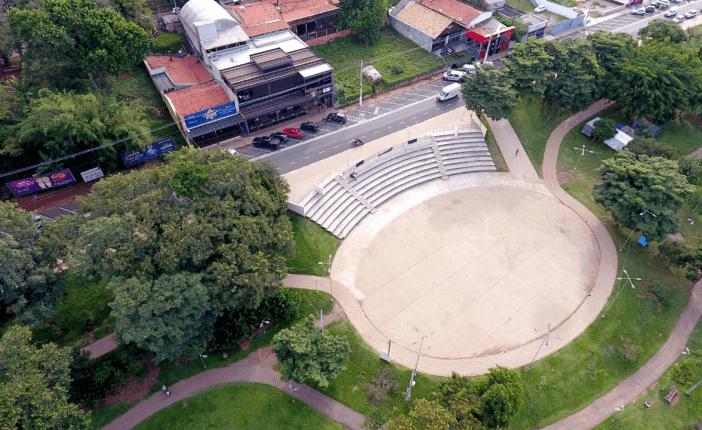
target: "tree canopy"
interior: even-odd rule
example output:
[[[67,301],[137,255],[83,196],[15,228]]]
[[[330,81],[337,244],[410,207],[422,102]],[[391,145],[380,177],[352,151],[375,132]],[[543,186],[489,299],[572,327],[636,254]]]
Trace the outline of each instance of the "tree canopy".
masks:
[[[694,192],[695,188],[688,183],[684,175],[677,173],[678,166],[676,162],[659,157],[637,156],[627,149],[614,157],[604,160],[598,170],[603,182],[595,187],[594,194],[596,201],[612,212],[615,219],[620,225],[629,228],[637,226],[650,241],[662,241],[668,234],[676,233],[680,221],[676,213],[683,205],[688,195]]]
[[[593,137],[602,141],[608,140],[616,135],[617,129],[617,123],[613,119],[609,118],[603,118],[596,122],[595,123],[592,132]]]
[[[105,73],[118,74],[143,59],[143,55],[148,51],[151,41],[148,33],[136,23],[128,21],[118,13],[112,10],[98,7],[94,0],[44,0],[40,8],[32,9],[11,8],[7,17],[11,34],[16,43],[16,47],[23,46],[24,75],[37,82],[63,79],[63,84],[77,77],[90,77],[97,90],[97,84],[94,77]]]
[[[31,341],[31,332],[28,328],[16,325],[10,327],[0,340],[0,412],[0,428],[9,429],[41,430],[48,429],[88,429],[90,422],[88,416],[74,405],[68,402],[68,389],[71,381],[70,374],[71,351],[66,348],[60,348],[50,343],[38,349]]]
[[[512,88],[513,82],[506,69],[496,70],[490,65],[485,65],[477,68],[474,75],[468,76],[462,88],[463,98],[466,104],[466,108],[473,111],[480,116],[484,114],[495,120],[497,120],[509,117],[519,101],[518,95],[517,91]]]
[[[656,42],[667,42],[675,44],[681,43],[686,41],[686,35],[684,30],[677,24],[669,20],[661,19],[653,19],[647,26],[640,29],[638,33],[639,38],[645,43]]]
[[[522,406],[524,402],[523,398],[525,390],[521,377],[517,371],[498,366],[495,368],[490,368],[487,377],[487,389],[483,395],[483,401],[485,406],[486,414],[500,427],[507,426]]]
[[[384,27],[388,9],[388,5],[386,0],[345,0],[341,5],[340,21],[342,26],[347,26],[349,29],[358,31],[357,38],[367,45],[372,44],[380,38],[380,30]]]
[[[436,401],[432,401],[425,399],[420,399],[414,402],[413,408],[410,412],[408,417],[401,415],[388,422],[387,426],[388,430],[446,430],[452,428],[456,423],[456,418]]]
[[[530,38],[526,42],[516,44],[514,49],[510,52],[510,59],[505,62],[511,76],[514,80],[514,86],[522,97],[542,98],[549,82],[553,78],[552,71],[554,58],[545,48],[543,41],[535,38]]]
[[[327,387],[330,381],[335,379],[346,370],[346,362],[350,353],[350,345],[346,339],[339,336],[322,334],[314,325],[315,319],[311,314],[305,321],[291,328],[281,330],[272,340],[272,349],[282,366],[280,372],[282,381],[294,380],[299,383],[311,381],[322,387]]]

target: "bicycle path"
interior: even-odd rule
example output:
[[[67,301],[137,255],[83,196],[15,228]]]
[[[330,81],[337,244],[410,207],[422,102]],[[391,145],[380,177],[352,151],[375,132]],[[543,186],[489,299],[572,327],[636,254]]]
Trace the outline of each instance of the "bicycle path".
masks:
[[[359,413],[306,385],[297,383],[287,384],[281,381],[279,373],[269,368],[249,364],[246,359],[241,362],[234,363],[228,367],[209,370],[181,381],[170,387],[171,396],[167,397],[162,393],[156,393],[150,397],[141,401],[123,415],[103,428],[103,430],[123,430],[130,429],[162,409],[198,393],[218,385],[234,383],[260,383],[275,387],[304,402],[329,418],[340,423],[350,429],[360,430],[365,417]]]
[[[658,352],[640,369],[609,392],[578,412],[546,427],[545,430],[562,430],[591,429],[615,413],[615,407],[633,402],[644,390],[653,385],[668,368],[673,365],[683,350],[692,331],[702,315],[702,279],[695,284],[689,301],[668,340]],[[617,251],[609,234],[600,221],[583,205],[568,194],[561,188],[557,178],[557,167],[558,153],[562,140],[570,130],[585,119],[613,104],[605,100],[600,100],[587,109],[572,116],[560,124],[552,133],[547,141],[542,168],[545,184],[555,196],[582,216],[590,226],[601,245],[602,264],[610,260],[616,267]]]

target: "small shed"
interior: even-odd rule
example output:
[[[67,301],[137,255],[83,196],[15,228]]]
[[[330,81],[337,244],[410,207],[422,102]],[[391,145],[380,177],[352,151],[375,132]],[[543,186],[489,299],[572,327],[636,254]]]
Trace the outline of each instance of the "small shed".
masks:
[[[616,151],[621,152],[634,138],[621,130],[618,130],[613,138],[605,140],[604,143]]]
[[[368,66],[367,66],[362,69],[363,73],[364,76],[372,82],[375,83],[381,80],[382,80],[382,75],[376,70],[374,66],[370,65]]]
[[[592,137],[592,131],[594,127],[595,123],[601,119],[602,118],[598,117],[590,121],[586,123],[586,124],[582,130],[582,133],[589,137]]]

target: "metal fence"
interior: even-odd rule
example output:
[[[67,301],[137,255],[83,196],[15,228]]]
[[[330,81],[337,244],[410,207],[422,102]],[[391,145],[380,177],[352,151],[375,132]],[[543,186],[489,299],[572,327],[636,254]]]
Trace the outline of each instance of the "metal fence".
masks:
[[[551,35],[555,35],[562,32],[582,25],[584,20],[584,15],[580,15],[575,18],[562,22],[552,27],[551,31]]]

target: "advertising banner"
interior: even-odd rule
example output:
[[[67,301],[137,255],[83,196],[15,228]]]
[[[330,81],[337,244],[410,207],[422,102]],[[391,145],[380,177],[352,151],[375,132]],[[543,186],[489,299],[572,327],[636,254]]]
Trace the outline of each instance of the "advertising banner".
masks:
[[[175,150],[176,148],[173,140],[171,137],[155,142],[140,150],[136,150],[122,153],[122,158],[126,167],[130,167],[145,161]]]
[[[75,178],[71,174],[70,170],[67,169],[40,175],[36,177],[28,178],[9,183],[7,184],[11,191],[17,196],[28,194],[70,183],[76,182]]]
[[[81,172],[81,175],[84,181],[84,182],[88,182],[104,177],[104,175],[102,171],[99,167],[95,167],[95,168],[87,170],[88,171]]]
[[[189,130],[193,128],[237,114],[237,108],[235,102],[230,102],[215,107],[191,114],[184,117],[186,128]]]

